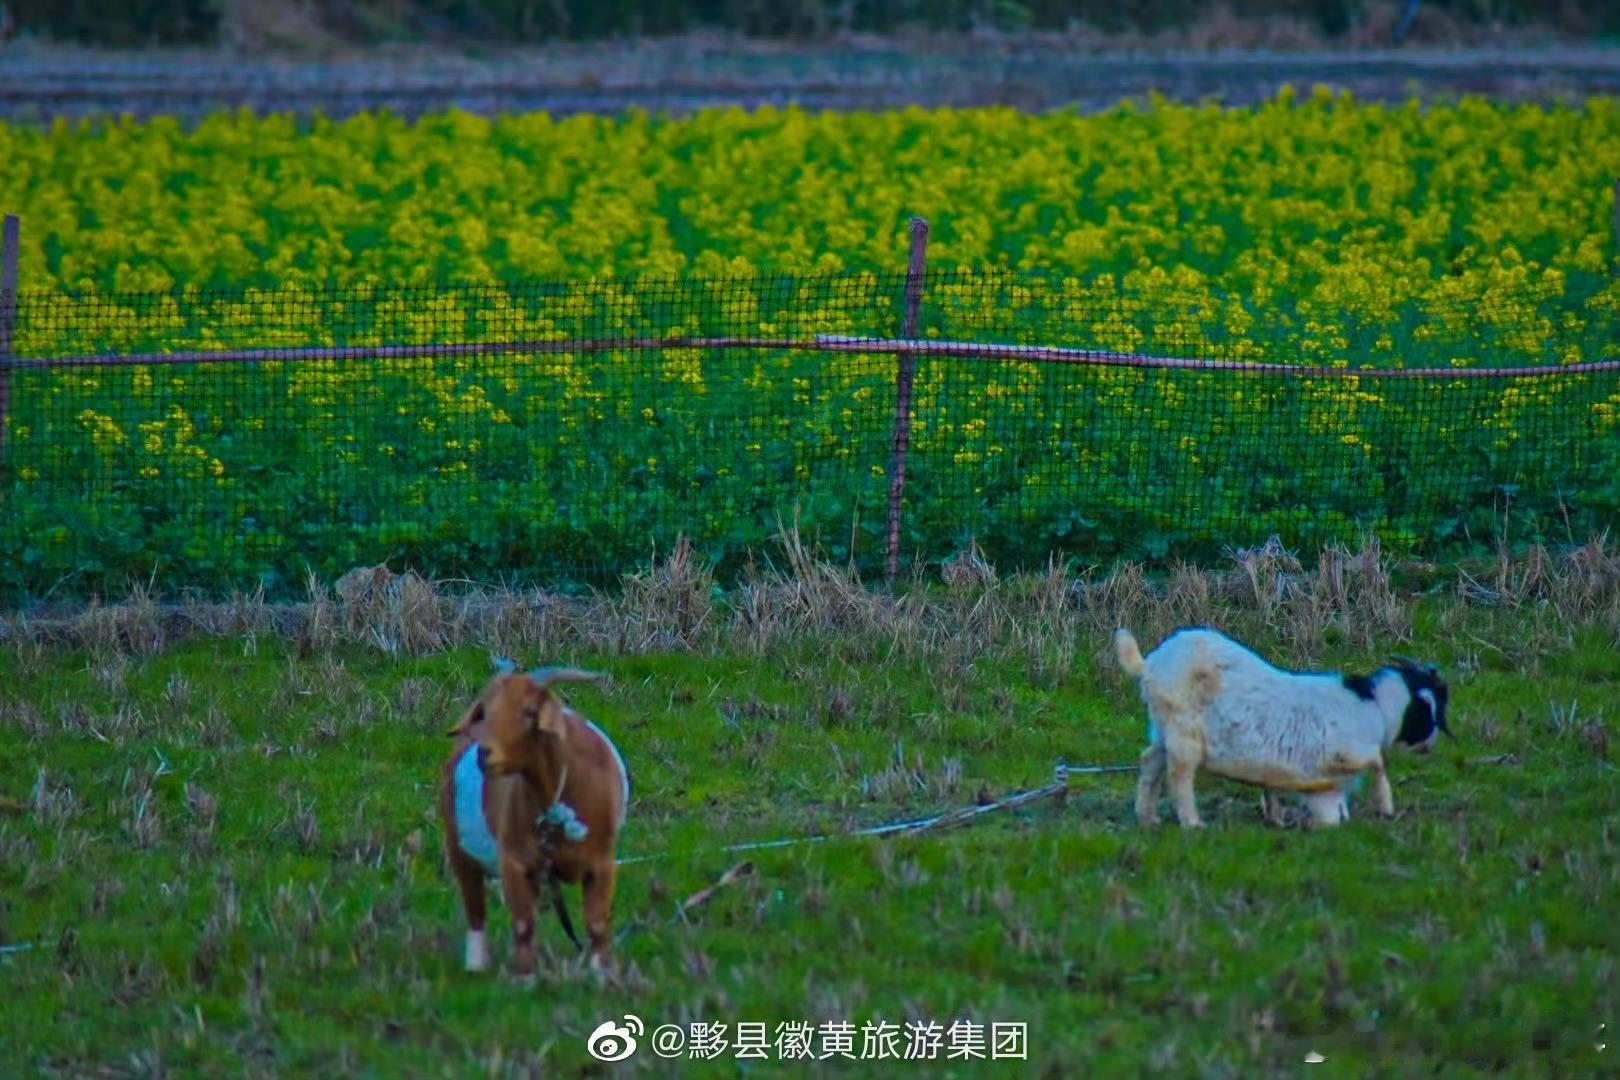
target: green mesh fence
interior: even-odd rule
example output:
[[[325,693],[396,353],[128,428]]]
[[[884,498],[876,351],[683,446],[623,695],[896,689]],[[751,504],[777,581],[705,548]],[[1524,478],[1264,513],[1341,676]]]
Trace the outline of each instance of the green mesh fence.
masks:
[[[915,366],[898,536],[902,562],[940,559],[973,539],[1004,565],[1038,563],[1055,551],[1087,558],[1204,558],[1275,535],[1301,548],[1378,533],[1389,548],[1436,555],[1487,542],[1506,526],[1515,538],[1582,539],[1620,518],[1620,345],[1612,310],[1598,301],[1532,295],[1414,305],[1378,312],[1257,311],[1236,298],[1124,296],[1108,281],[931,271],[921,284],[918,339],[904,341],[905,274],[80,296],[22,292],[15,304],[12,361],[1,361],[0,590],[6,601],[122,589],[153,576],[166,588],[297,590],[310,570],[325,577],[378,561],[450,577],[551,582],[604,578],[641,564],[684,534],[725,572],[768,545],[780,519],[794,519],[833,557],[879,573],[887,563],[901,356]]]

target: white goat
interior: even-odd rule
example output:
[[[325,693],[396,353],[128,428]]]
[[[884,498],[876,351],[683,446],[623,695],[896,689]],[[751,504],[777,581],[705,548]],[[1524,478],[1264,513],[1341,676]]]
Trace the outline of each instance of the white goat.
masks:
[[[1158,799],[1166,774],[1179,821],[1185,827],[1201,827],[1192,782],[1199,769],[1266,788],[1266,817],[1278,820],[1275,791],[1300,792],[1318,825],[1334,825],[1348,817],[1347,791],[1358,775],[1369,768],[1375,771],[1378,812],[1388,816],[1395,812],[1384,757],[1396,743],[1427,752],[1440,732],[1451,735],[1445,719],[1449,693],[1436,668],[1400,661],[1369,676],[1291,673],[1276,668],[1239,643],[1215,631],[1201,628],[1177,630],[1144,658],[1134,636],[1123,627],[1115,632],[1116,655],[1125,671],[1139,678],[1150,721],[1150,746],[1143,752],[1135,812],[1144,826],[1158,823]]]

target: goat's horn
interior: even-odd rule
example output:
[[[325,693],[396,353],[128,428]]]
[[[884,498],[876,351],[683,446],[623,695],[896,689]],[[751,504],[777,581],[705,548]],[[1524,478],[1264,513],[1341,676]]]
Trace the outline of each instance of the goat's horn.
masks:
[[[531,670],[527,675],[543,690],[552,683],[565,682],[602,682],[608,677],[604,674],[563,667],[548,667]]]
[[[497,675],[508,675],[512,674],[518,670],[518,664],[514,660],[504,657],[492,657],[492,664]]]

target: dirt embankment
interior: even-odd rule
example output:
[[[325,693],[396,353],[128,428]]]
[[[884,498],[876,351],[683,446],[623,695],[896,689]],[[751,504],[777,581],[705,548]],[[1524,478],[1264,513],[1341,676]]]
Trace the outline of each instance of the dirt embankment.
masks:
[[[1271,98],[1284,85],[1345,88],[1364,100],[1447,99],[1469,94],[1516,101],[1559,101],[1620,94],[1620,48],[1552,46],[1515,49],[1349,51],[1300,53],[1132,54],[1067,51],[1055,44],[1014,46],[959,43],[954,49],[869,41],[846,47],[787,47],[684,39],[599,46],[564,46],[473,56],[423,49],[363,52],[320,59],[241,57],[214,50],[119,53],[13,44],[0,50],[0,116],[16,122],[113,115],[194,117],[223,108],[341,116],[369,109],[390,109],[407,116],[452,107],[485,114],[542,110],[558,114],[642,109],[680,114],[704,107],[786,105],[828,109],[1004,105],[1035,111],[1066,108],[1094,111],[1155,92],[1180,101],[1216,100],[1234,106]]]

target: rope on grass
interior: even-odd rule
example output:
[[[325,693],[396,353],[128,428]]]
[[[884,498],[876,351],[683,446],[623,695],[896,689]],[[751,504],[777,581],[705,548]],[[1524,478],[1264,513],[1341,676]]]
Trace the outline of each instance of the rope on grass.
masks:
[[[843,831],[837,833],[730,844],[717,849],[723,852],[752,851],[815,843],[844,838],[900,834],[915,835],[930,830],[964,824],[986,813],[1030,804],[1044,798],[1066,798],[1071,776],[1132,772],[1140,770],[1138,765],[1069,765],[1061,762],[1055,767],[1053,783],[1037,789],[1013,794],[991,803],[961,808],[929,817]],[[667,926],[686,921],[688,912],[707,902],[721,889],[757,872],[752,862],[745,860],[728,869],[715,884],[700,891],[679,905],[668,921]],[[620,944],[631,935],[650,927],[646,921],[637,920],[621,927],[614,935],[615,943]],[[620,866],[666,858],[669,852],[637,856],[617,860]]]
[[[1130,772],[1138,772],[1138,765],[1070,765],[1060,762],[1055,769],[1053,783],[1037,789],[1012,794],[986,804],[964,807],[927,817],[816,835],[736,843],[722,846],[718,850],[724,852],[754,851],[817,843],[847,838],[883,836],[898,834],[911,835],[965,824],[985,814],[1027,805],[1043,799],[1066,796],[1072,776]],[[666,858],[669,852],[635,856],[617,860],[620,866]]]

